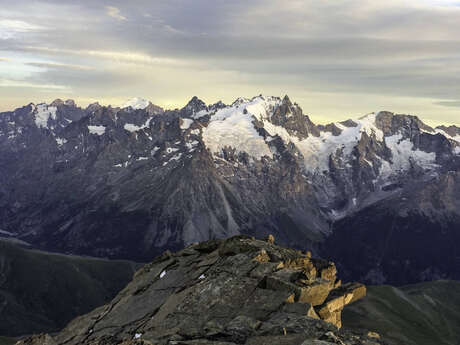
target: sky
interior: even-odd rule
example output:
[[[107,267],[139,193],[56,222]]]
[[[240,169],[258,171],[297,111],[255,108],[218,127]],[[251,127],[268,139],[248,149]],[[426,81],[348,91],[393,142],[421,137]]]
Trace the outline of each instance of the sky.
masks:
[[[370,112],[383,110],[417,115],[429,124],[460,124],[460,1],[438,0],[174,0],[14,0],[0,0],[0,112],[31,103],[50,102],[56,98],[73,99],[81,106],[97,101],[105,105],[120,105],[134,97],[142,97],[166,108],[182,108],[194,94],[209,104],[219,100],[230,103],[238,97],[250,97],[262,94],[282,97],[287,93],[317,124],[361,116]]]

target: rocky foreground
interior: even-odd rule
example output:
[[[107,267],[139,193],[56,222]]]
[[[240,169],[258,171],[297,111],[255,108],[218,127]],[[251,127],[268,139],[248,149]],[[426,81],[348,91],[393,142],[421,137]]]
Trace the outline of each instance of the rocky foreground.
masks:
[[[137,272],[132,282],[108,304],[74,320],[61,332],[53,337],[43,334],[23,340],[17,344],[68,344],[197,344],[231,345],[240,344],[286,344],[293,345],[364,344],[371,345],[384,344],[377,334],[372,332],[354,333],[341,329],[341,312],[345,306],[365,296],[367,287],[358,283],[341,284],[334,263],[325,260],[312,258],[310,253],[275,246],[273,236],[264,241],[245,236],[236,236],[225,240],[213,240],[199,244],[194,244],[175,254],[167,252]]]

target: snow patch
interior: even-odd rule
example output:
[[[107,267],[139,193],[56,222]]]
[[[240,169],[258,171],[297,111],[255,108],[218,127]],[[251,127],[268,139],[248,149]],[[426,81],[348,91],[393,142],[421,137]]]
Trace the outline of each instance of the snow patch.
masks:
[[[48,122],[51,117],[54,121],[56,118],[57,107],[51,106],[46,105],[48,104],[40,104],[36,106],[35,120],[36,126],[40,128],[48,128]]]
[[[267,144],[256,130],[253,123],[254,119],[252,112],[257,113],[264,108],[264,102],[263,98],[258,97],[247,103],[246,107],[235,105],[218,110],[211,118],[211,120],[207,127],[203,129],[203,140],[205,144],[213,154],[220,154],[224,148],[231,147],[241,152],[245,152],[255,158],[259,159],[265,156],[272,158],[273,156]]]
[[[57,137],[55,139],[59,147],[60,146],[61,146],[65,144],[66,142],[67,144],[67,140],[65,138],[61,138]]]
[[[128,123],[124,125],[124,129],[130,132],[132,132],[132,133],[137,131],[141,129],[142,128],[138,126],[133,124]]]
[[[185,119],[181,119],[182,121],[181,126],[180,124],[180,128],[183,130],[185,130],[189,129],[191,125],[192,125],[194,121],[191,119],[183,118]]]
[[[99,136],[104,134],[106,129],[106,127],[104,126],[88,125],[88,129],[90,134],[92,134],[99,135]]]
[[[136,124],[127,123],[124,125],[124,129],[130,132],[136,132],[143,129],[148,128],[152,119],[150,116],[145,122],[143,125],[139,126],[135,125]],[[150,138],[152,141],[151,137]]]
[[[188,149],[191,150],[195,148],[199,143],[198,141],[194,140],[195,141],[188,142],[185,144]]]
[[[170,158],[169,161],[175,160],[177,161],[181,158],[182,154],[180,153],[179,153],[175,155]]]
[[[205,110],[200,110],[200,111],[191,115],[192,118],[197,119],[198,119],[204,116],[209,114],[209,112]]]
[[[160,279],[164,277],[166,274],[166,270],[165,270],[161,272],[160,275]]]
[[[175,152],[176,152],[180,149],[176,148],[167,148],[166,151],[168,154]]]
[[[459,155],[460,155],[460,146],[458,146],[454,148],[454,154]]]
[[[441,134],[447,138],[455,141],[459,143],[460,143],[460,135],[452,136],[449,135],[449,134],[442,130],[438,128],[439,129],[435,129],[435,132]]]
[[[139,161],[148,160],[148,157],[139,157],[135,160]]]
[[[132,99],[123,104],[122,108],[128,108],[130,107],[135,110],[139,109],[143,109],[147,108],[150,102],[144,99],[139,97],[136,97]]]
[[[382,161],[382,167],[380,172],[381,176],[385,178],[400,171],[404,171],[410,169],[412,163],[417,163],[421,168],[430,169],[435,167],[436,156],[435,152],[428,153],[420,150],[414,150],[413,143],[408,139],[402,140],[402,134],[397,134],[385,138],[385,142],[392,152],[392,164]]]
[[[154,156],[156,152],[161,148],[158,147],[154,147],[151,151],[151,155]]]

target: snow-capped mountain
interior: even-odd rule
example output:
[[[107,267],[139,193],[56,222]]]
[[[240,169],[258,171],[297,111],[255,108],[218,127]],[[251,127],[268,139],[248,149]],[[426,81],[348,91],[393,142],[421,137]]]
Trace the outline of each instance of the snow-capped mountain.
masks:
[[[240,98],[230,105],[219,102],[209,106],[195,96],[183,109],[165,110],[137,97],[120,107],[102,106],[95,103],[82,110],[74,102],[57,100],[50,104],[32,104],[0,115],[0,228],[46,249],[103,256],[147,259],[166,249],[175,249],[192,242],[244,233],[262,236],[272,233],[283,243],[319,250],[320,243],[331,234],[332,224],[399,195],[409,187],[435,185],[448,174],[458,174],[460,163],[460,129],[456,126],[431,128],[414,116],[378,112],[356,119],[325,125],[315,125],[296,103],[284,98],[258,96],[251,99]],[[439,209],[439,214],[459,217],[460,209]],[[423,210],[422,203],[414,209]]]

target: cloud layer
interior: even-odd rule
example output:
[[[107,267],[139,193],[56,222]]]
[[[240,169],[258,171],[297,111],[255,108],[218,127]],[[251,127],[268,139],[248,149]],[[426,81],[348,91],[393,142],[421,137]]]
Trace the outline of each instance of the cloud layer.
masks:
[[[0,110],[6,109],[33,101],[50,100],[57,97],[71,97],[84,104],[96,100],[106,103],[119,104],[133,96],[143,96],[162,106],[180,107],[194,94],[211,103],[220,99],[229,102],[238,96],[250,96],[262,93],[280,95],[287,93],[318,121],[323,122],[383,109],[417,114],[432,123],[460,123],[460,1],[394,0],[379,2],[360,0],[250,0],[193,0],[149,1],[145,0],[98,2],[83,0],[78,2],[47,0],[34,1],[18,0],[14,2],[0,0],[3,9],[0,15]]]

